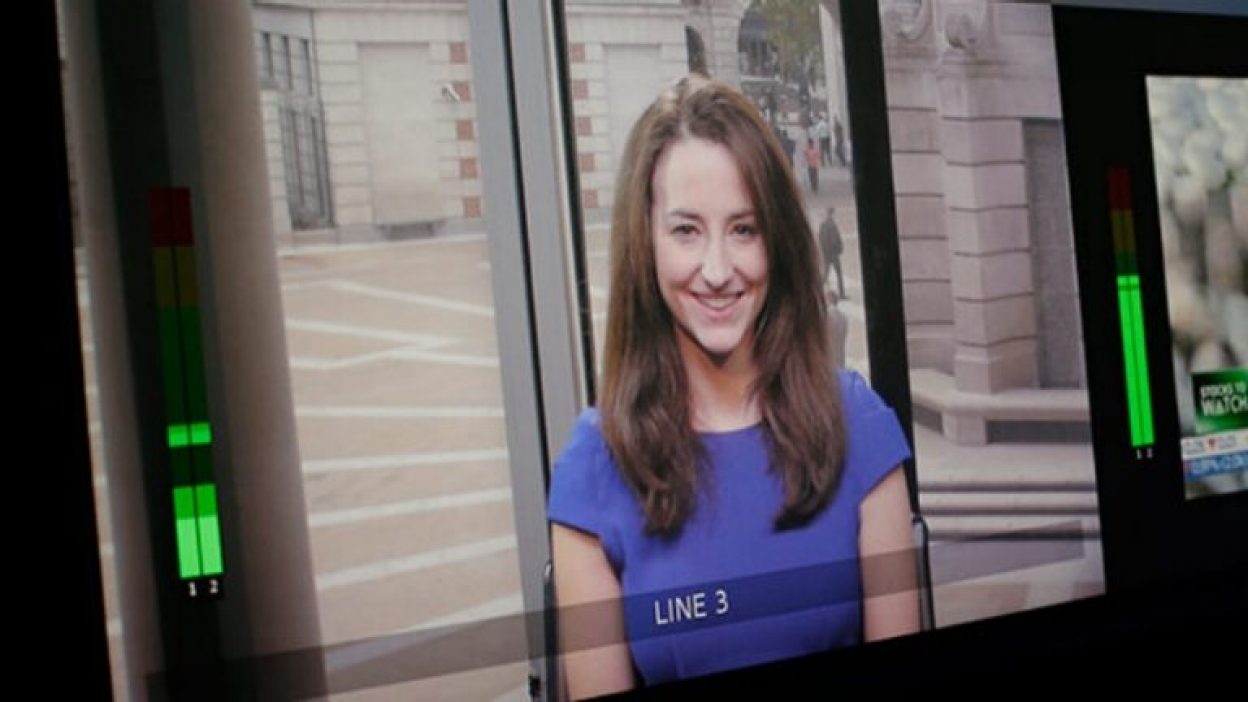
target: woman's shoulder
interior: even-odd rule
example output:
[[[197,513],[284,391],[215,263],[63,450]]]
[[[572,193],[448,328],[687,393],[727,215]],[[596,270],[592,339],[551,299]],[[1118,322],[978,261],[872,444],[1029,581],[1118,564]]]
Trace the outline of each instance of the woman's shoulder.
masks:
[[[597,408],[590,407],[581,412],[573,426],[562,451],[556,462],[556,468],[562,464],[575,463],[579,464],[587,460],[598,460],[606,450],[606,440],[601,427],[601,417]]]
[[[892,469],[911,455],[909,444],[894,411],[870,386],[858,372],[842,368],[838,376],[845,427],[846,443],[846,471],[863,496]]]
[[[838,382],[842,404],[847,417],[857,413],[871,413],[891,409],[873,389],[858,371],[842,367],[838,372]]]
[[[597,494],[615,487],[615,468],[605,436],[602,430],[600,412],[591,406],[582,412],[573,426],[561,452],[554,462],[551,477],[552,485],[569,484],[581,491],[589,490]]]
[[[594,535],[600,539],[611,563],[618,573],[623,563],[623,552],[619,544],[620,524],[628,510],[629,489],[616,469],[602,431],[600,415],[596,409],[590,408],[581,413],[573,427],[562,451],[553,464],[547,506],[547,517],[549,521]]]

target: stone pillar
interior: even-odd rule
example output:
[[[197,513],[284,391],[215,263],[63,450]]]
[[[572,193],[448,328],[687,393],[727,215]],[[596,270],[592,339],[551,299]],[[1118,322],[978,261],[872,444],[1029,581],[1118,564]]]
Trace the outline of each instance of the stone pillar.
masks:
[[[887,98],[904,297],[908,357],[912,368],[929,368],[952,374],[954,309],[950,278],[950,258],[945,213],[941,119],[935,69],[939,55],[930,2],[915,5],[893,2],[882,5]]]
[[[943,54],[938,78],[946,203],[946,222],[950,235],[955,321],[954,375],[956,387],[963,392],[992,393],[1008,388],[1035,386],[1037,379],[1037,351],[1035,305],[1021,120],[1002,109],[1007,101],[1000,100],[1000,62],[994,57],[990,9],[986,3],[965,2],[944,4],[941,25],[948,47]],[[964,428],[978,436],[983,430],[982,426]]]

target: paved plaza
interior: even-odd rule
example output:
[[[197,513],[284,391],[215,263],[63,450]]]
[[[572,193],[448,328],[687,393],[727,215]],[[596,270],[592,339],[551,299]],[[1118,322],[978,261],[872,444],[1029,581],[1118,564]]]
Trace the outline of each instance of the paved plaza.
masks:
[[[280,252],[280,277],[324,643],[363,646],[387,634],[517,614],[523,611],[509,479],[508,458],[486,238],[477,232],[398,242],[286,246]],[[915,427],[923,506],[935,534],[933,557],[937,624],[947,625],[1099,593],[1103,590],[1090,445],[1082,444],[1001,444],[959,448],[928,428]],[[525,699],[526,662],[347,694],[342,699]],[[839,305],[849,320],[847,365],[867,372],[854,208],[845,170],[825,168],[824,190],[810,205],[819,218],[832,201],[846,242],[845,272],[849,299]],[[591,299],[599,341],[606,298],[606,226],[592,222],[587,230]],[[1055,539],[988,540],[946,549],[941,543],[1057,524],[1072,532]],[[120,640],[107,518],[100,528],[113,644]],[[107,514],[97,417],[93,418],[96,482],[102,514]],[[85,346],[89,387],[94,388],[92,345]],[[80,298],[86,311],[86,287],[80,279]]]

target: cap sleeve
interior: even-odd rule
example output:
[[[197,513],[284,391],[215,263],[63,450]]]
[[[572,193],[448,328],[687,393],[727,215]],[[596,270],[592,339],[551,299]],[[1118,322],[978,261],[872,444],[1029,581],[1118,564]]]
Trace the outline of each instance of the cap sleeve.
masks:
[[[618,491],[617,480],[613,480],[614,467],[601,431],[598,412],[591,408],[581,414],[565,447],[553,466],[547,509],[548,521],[585,532],[598,538],[607,554],[608,558],[618,571],[620,564],[620,551],[616,534],[617,521],[613,515],[619,504],[614,494]]]
[[[847,445],[846,449],[845,478],[849,487],[861,498],[867,494],[895,467],[912,456],[909,445],[895,413],[856,371],[842,370],[839,378],[845,421]]]

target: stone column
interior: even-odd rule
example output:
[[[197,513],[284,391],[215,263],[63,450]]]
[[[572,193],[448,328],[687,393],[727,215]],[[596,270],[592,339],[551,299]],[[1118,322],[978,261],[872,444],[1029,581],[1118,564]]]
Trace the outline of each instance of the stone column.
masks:
[[[933,28],[931,3],[885,2],[882,7],[887,97],[905,310],[908,357],[912,368],[929,368],[952,374],[954,313],[950,279],[950,259],[946,229],[941,122],[935,67],[939,57],[937,32]]]
[[[993,53],[990,7],[986,3],[964,2],[944,4],[940,24],[947,46],[942,56],[938,80],[946,204],[946,221],[950,236],[955,326],[954,378],[958,391],[990,394],[1007,388],[1035,386],[1037,379],[1037,339],[1022,128],[1021,120],[1004,109],[1009,101],[1002,99],[1002,66]],[[983,441],[986,437],[986,424],[980,419],[967,426],[945,429],[961,440]]]

